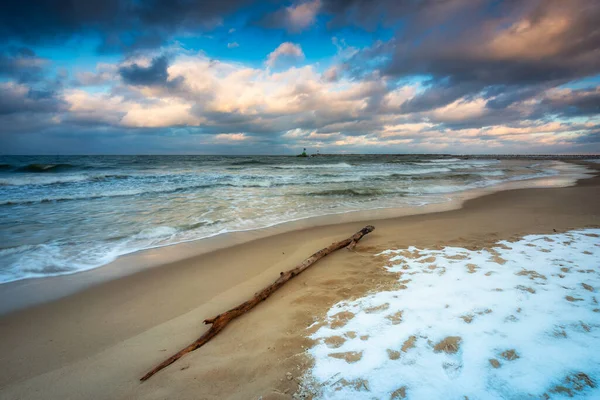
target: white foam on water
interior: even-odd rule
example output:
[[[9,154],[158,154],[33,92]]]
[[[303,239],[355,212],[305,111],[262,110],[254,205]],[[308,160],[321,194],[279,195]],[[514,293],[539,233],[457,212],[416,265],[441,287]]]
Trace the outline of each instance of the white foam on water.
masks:
[[[441,159],[435,159],[427,160],[428,162],[433,163],[444,163],[457,162],[461,161],[461,159],[455,158],[445,158]]]
[[[444,173],[449,172],[452,170],[448,168],[402,168],[404,169],[400,169],[394,170],[394,173],[398,175],[417,175],[437,173]]]
[[[328,168],[352,168],[352,165],[347,163],[341,162],[340,163],[330,164],[312,164],[308,165],[300,164],[294,164],[284,165],[286,164],[278,165],[273,165],[270,167],[277,169],[295,169]]]
[[[77,174],[58,176],[41,176],[33,174],[17,174],[17,175],[4,178],[5,179],[0,179],[0,186],[15,186],[38,185],[47,185],[61,183],[70,183],[83,182],[89,180],[90,176],[83,174]]]
[[[99,267],[112,261],[119,256],[141,250],[211,237],[224,233],[259,229],[306,218],[368,210],[420,207],[427,204],[448,202],[455,197],[454,193],[525,179],[560,176],[562,181],[530,181],[522,186],[556,186],[573,184],[585,167],[555,162],[545,162],[525,167],[508,164],[496,167],[497,160],[476,160],[442,159],[438,162],[400,163],[363,162],[358,159],[350,163],[313,164],[318,160],[303,160],[300,164],[262,165],[257,168],[232,173],[218,165],[161,170],[157,168],[137,170],[133,167],[108,169],[102,172],[53,173],[49,175],[28,173],[0,173],[17,184],[1,186],[0,217],[6,227],[0,252],[0,283],[27,278],[67,274]],[[194,226],[196,218],[208,210],[213,223]],[[23,221],[28,223],[27,229],[19,228]]]
[[[487,171],[477,172],[478,175],[483,176],[501,176],[505,175],[505,172],[501,170],[493,170],[491,171]]]
[[[474,250],[452,247],[435,250],[410,248],[403,250],[388,250],[378,255],[388,258],[390,272],[400,273],[398,289],[374,293],[354,301],[342,301],[331,308],[324,325],[310,337],[318,343],[307,352],[314,358],[314,365],[304,377],[305,385],[321,399],[423,399],[530,399],[575,397],[585,399],[600,399],[600,236],[600,229],[587,229],[552,235],[529,235],[516,242],[501,241],[491,249]],[[345,325],[339,323],[342,311],[349,319]]]

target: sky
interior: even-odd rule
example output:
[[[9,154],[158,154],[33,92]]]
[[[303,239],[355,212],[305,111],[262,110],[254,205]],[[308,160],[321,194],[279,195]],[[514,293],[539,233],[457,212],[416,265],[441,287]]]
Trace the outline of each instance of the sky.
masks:
[[[455,154],[600,153],[600,1],[594,0],[303,0],[292,1],[204,0],[31,0],[4,3],[0,23],[0,154],[295,154],[302,151],[328,153],[451,153]]]

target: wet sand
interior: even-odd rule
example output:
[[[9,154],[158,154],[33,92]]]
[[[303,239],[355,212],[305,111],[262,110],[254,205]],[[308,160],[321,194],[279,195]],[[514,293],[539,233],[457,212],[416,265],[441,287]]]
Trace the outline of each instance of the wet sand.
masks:
[[[465,201],[461,209],[402,217],[348,222],[289,231],[188,257],[184,250],[181,260],[155,268],[135,270],[134,274],[96,284],[69,296],[10,313],[0,318],[0,359],[4,367],[0,379],[0,397],[10,399],[157,399],[290,398],[297,385],[295,379],[310,361],[304,355],[304,348],[311,345],[306,328],[339,300],[354,297],[395,284],[394,277],[385,272],[374,254],[385,249],[410,246],[429,247],[451,245],[475,249],[488,246],[500,239],[514,239],[526,234],[559,232],[571,229],[600,226],[600,177],[580,180],[576,186],[564,188],[508,190]],[[247,315],[234,322],[205,347],[189,355],[141,385],[137,380],[150,368],[203,333],[205,329],[201,321],[240,303],[309,255],[334,241],[348,237],[368,223],[375,225],[376,230],[361,241],[354,252],[342,250],[327,257],[296,278]],[[600,165],[589,165],[600,172]],[[293,374],[289,381],[286,372]]]

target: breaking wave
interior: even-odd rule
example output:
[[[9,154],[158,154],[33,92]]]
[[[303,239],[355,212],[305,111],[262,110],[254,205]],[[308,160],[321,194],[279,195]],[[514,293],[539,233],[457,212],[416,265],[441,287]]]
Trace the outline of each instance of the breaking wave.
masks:
[[[76,166],[69,164],[28,164],[28,165],[16,168],[17,172],[42,173],[60,172],[72,170],[76,168]]]

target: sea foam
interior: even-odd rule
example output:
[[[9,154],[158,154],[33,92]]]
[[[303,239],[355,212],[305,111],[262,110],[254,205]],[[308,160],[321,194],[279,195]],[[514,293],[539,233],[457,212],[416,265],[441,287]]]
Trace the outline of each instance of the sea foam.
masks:
[[[198,156],[81,156],[50,157],[44,156],[0,157],[0,223],[3,227],[0,243],[0,283],[20,279],[70,273],[101,266],[121,255],[144,249],[210,237],[221,233],[257,229],[306,218],[374,209],[416,207],[433,203],[445,203],[459,192],[516,180],[550,176],[560,172],[569,183],[581,174],[582,167],[551,161],[528,161],[508,162],[429,156],[340,155],[307,158],[262,156],[242,157]],[[198,218],[209,221],[198,223]]]

